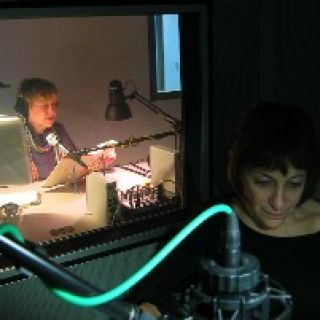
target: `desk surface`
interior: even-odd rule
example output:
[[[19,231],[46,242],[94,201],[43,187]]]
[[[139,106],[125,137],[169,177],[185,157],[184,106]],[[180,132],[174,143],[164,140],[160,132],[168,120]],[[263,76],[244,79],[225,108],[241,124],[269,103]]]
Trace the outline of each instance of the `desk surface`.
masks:
[[[129,208],[129,219],[124,218],[124,223],[107,226],[100,217],[87,210],[87,200],[86,179],[77,185],[76,193],[73,185],[48,189],[43,187],[41,182],[20,186],[11,186],[7,188],[0,188],[0,205],[3,205],[2,196],[23,192],[39,192],[41,196],[41,203],[24,207],[22,211],[21,219],[16,224],[26,240],[36,242],[45,249],[48,256],[56,262],[62,264],[66,263],[71,264],[81,263],[101,255],[113,255],[118,252],[126,251],[139,246],[158,241],[164,237],[170,236],[182,227],[188,217],[188,213],[180,206],[179,202],[164,201],[158,208],[157,203],[151,208],[142,207],[141,210],[136,211]],[[106,179],[117,182],[117,187],[121,192],[131,189],[136,190],[135,186],[144,185],[149,181],[150,172],[147,165],[130,164],[122,167],[115,167],[106,173]],[[19,270],[15,268],[14,263],[0,252],[0,282],[9,283],[23,278]],[[134,217],[130,214],[133,210]]]
[[[85,180],[78,185],[78,192],[75,193],[72,186],[68,187],[63,187],[52,189],[43,189],[39,182],[26,186],[17,186],[6,188],[5,192],[1,192],[2,194],[6,193],[23,194],[30,191],[35,191],[39,193],[41,199],[39,204],[23,206],[19,219],[15,224],[26,239],[37,242],[41,242],[63,237],[73,234],[76,234],[101,227],[94,218],[92,214],[88,213],[86,209],[86,203]]]
[[[21,213],[20,220],[15,223],[25,238],[31,241],[38,242],[42,242],[77,234],[96,229],[106,227],[105,223],[103,224],[101,219],[97,219],[96,215],[87,211],[87,206],[85,178],[77,184],[77,189],[73,185],[50,188],[42,188],[43,182],[38,182],[28,185],[12,186],[0,189],[0,195],[24,193],[31,191],[39,192],[41,200],[40,203],[35,205],[28,205],[23,208]],[[148,178],[147,174],[137,174],[137,168],[130,168],[128,170],[118,167],[116,167],[111,170],[106,172],[106,179],[117,182],[117,189],[124,190],[136,185],[145,183]],[[147,164],[142,164],[141,170],[147,172]]]

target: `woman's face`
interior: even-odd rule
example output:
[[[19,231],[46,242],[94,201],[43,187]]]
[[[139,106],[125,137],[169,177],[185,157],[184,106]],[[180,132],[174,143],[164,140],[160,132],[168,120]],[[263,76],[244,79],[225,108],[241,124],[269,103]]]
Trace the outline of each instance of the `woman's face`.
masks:
[[[41,133],[47,128],[52,127],[56,119],[56,112],[58,101],[57,94],[53,94],[46,97],[38,96],[30,100],[28,106],[29,106],[28,113],[28,121],[34,128],[37,133]]]
[[[290,215],[294,210],[299,202],[303,193],[307,177],[307,173],[306,170],[299,170],[289,165],[289,169],[286,175],[284,175],[279,171],[268,171],[256,168],[247,171],[244,175],[244,183],[249,201],[249,212],[246,212],[257,226],[258,227],[264,229],[273,229],[282,226]]]

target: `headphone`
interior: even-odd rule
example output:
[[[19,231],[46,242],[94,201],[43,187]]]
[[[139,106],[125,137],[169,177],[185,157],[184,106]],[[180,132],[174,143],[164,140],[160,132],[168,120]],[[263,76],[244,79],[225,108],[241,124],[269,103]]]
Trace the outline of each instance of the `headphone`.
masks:
[[[29,117],[28,116],[28,100],[34,96],[40,95],[44,95],[54,93],[58,90],[56,89],[55,85],[47,80],[40,78],[26,78],[19,84],[18,94],[16,102],[14,106],[14,110],[25,118]]]
[[[29,117],[28,116],[28,104],[25,98],[21,95],[19,95],[14,106],[15,113],[16,112],[20,114],[25,118]]]

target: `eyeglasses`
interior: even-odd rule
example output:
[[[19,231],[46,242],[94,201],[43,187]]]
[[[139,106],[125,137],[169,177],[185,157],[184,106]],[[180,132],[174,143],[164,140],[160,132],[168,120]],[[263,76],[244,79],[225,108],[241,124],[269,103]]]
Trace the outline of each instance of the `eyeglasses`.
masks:
[[[42,103],[32,105],[34,106],[41,109],[41,110],[46,111],[50,109],[50,108],[54,111],[56,111],[57,110],[58,102],[54,103]]]
[[[31,106],[34,107],[38,108],[44,111],[46,111],[50,109],[50,108],[54,111],[56,111],[59,103],[58,102],[54,97],[52,99],[51,97],[47,99],[43,97],[39,98],[36,98],[30,101],[31,102]]]

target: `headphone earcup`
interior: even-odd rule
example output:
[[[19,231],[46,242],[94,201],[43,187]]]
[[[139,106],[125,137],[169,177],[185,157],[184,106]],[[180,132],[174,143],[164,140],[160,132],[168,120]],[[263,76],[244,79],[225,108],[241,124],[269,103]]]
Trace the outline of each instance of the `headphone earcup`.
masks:
[[[20,95],[17,99],[16,104],[15,102],[14,108],[15,112],[16,112],[20,114],[24,117],[27,118],[28,114],[28,104],[26,100],[21,96]]]

